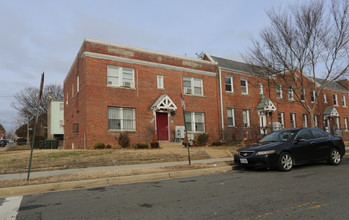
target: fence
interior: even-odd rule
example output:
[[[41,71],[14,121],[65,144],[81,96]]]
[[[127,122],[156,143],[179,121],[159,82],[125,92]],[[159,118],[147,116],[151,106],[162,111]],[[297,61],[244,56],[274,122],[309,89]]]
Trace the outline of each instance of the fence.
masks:
[[[40,140],[39,145],[39,149],[58,149],[58,141],[56,140]]]

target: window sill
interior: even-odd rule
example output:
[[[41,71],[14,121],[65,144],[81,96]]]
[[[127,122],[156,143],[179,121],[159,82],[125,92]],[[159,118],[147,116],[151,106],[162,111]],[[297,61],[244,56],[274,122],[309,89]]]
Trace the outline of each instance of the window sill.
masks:
[[[241,95],[249,95],[249,93],[241,93]]]
[[[186,96],[199,97],[206,97],[204,95],[200,95],[190,94],[182,94]]]
[[[113,86],[107,85],[108,88],[122,89],[129,90],[136,90],[136,88],[129,87],[117,86]]]
[[[108,130],[108,133],[122,133],[123,132],[134,133],[138,132],[135,130]]]
[[[234,91],[226,91],[227,94],[235,94]]]
[[[165,88],[156,88],[159,90],[165,90]]]
[[[231,128],[236,128],[236,126],[234,125],[229,125],[226,127]]]

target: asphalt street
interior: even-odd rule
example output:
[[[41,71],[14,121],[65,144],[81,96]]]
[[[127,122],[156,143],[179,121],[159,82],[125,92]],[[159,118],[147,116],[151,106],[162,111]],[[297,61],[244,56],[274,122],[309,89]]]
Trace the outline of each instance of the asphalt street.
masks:
[[[3,205],[9,205],[7,216],[17,216],[17,220],[24,219],[243,219],[247,220],[258,219],[349,219],[349,200],[348,196],[349,192],[348,182],[349,178],[349,158],[344,158],[340,166],[330,166],[323,163],[295,167],[291,172],[286,172],[259,170],[240,170],[232,172],[195,177],[110,186],[59,192],[55,192],[18,197],[5,198],[0,201]],[[9,210],[16,210],[17,203],[18,214]]]

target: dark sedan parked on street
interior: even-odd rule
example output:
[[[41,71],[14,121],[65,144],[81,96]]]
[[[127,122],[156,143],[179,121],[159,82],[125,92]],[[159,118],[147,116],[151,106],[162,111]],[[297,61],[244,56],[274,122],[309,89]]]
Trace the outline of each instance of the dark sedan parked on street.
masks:
[[[236,165],[244,167],[250,167],[277,168],[283,171],[290,171],[295,165],[309,163],[317,161],[326,161],[332,165],[339,165],[345,152],[345,148],[344,143],[341,137],[332,136],[324,131],[316,128],[299,128],[297,129],[291,129],[276,131],[266,136],[255,144],[239,149],[234,156],[234,161]]]

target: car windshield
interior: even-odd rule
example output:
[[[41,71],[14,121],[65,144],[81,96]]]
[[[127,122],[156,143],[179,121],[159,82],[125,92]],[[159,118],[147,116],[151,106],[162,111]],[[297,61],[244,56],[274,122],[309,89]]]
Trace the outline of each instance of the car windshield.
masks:
[[[280,131],[274,132],[266,136],[259,141],[260,142],[286,142],[290,140],[295,133],[295,131],[292,131],[288,130],[286,131]]]

